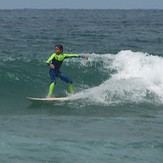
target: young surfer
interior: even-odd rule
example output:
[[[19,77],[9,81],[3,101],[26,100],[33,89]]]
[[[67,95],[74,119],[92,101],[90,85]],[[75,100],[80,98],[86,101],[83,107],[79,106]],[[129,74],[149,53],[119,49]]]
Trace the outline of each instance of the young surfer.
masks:
[[[49,73],[51,81],[51,83],[49,87],[48,97],[52,97],[53,91],[55,87],[56,83],[56,77],[60,77],[59,78],[67,83],[68,83],[68,89],[70,94],[74,93],[73,86],[73,81],[62,73],[60,70],[62,64],[64,60],[64,59],[69,58],[81,58],[88,59],[88,57],[86,56],[81,56],[77,54],[69,54],[63,53],[63,46],[61,44],[57,44],[56,46],[55,44],[55,54],[54,52],[46,62],[50,67]]]

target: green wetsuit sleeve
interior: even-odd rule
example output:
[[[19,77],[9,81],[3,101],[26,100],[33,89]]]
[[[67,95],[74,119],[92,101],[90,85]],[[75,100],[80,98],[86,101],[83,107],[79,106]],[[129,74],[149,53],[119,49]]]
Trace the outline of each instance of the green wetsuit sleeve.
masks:
[[[51,64],[50,63],[54,58],[56,56],[55,52],[54,54],[52,54],[46,62],[47,64]]]
[[[82,57],[78,54],[64,54],[64,58],[79,58]]]

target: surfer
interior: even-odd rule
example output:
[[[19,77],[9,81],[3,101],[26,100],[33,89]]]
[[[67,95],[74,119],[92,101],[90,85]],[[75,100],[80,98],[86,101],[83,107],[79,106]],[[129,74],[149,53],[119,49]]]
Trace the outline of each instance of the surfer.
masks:
[[[51,83],[49,87],[48,97],[52,97],[53,91],[55,87],[56,83],[56,77],[60,77],[59,78],[67,83],[68,83],[68,89],[70,94],[73,94],[74,92],[73,86],[73,82],[70,78],[63,74],[60,70],[62,64],[64,60],[64,59],[69,58],[81,58],[88,59],[88,57],[87,56],[83,56],[76,54],[69,54],[63,53],[63,46],[61,44],[57,44],[56,46],[55,44],[55,54],[54,52],[46,62],[50,67],[49,73],[51,81]]]

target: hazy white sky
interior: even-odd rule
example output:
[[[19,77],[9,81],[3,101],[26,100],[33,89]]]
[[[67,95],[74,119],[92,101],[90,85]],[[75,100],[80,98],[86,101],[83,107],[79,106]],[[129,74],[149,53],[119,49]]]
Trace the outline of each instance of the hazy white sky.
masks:
[[[80,9],[78,8],[85,9],[163,9],[163,0],[0,0],[0,9],[4,9],[31,8],[65,8]]]

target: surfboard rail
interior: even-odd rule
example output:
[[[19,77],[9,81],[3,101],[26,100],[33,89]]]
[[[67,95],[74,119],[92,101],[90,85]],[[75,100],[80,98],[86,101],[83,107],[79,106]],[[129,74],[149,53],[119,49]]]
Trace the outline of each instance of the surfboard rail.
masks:
[[[54,102],[59,101],[57,102],[61,101],[65,101],[69,99],[68,97],[57,97],[47,98],[43,98],[31,97],[27,97],[28,100],[32,102]]]

